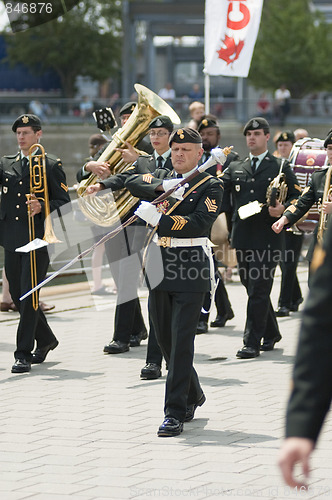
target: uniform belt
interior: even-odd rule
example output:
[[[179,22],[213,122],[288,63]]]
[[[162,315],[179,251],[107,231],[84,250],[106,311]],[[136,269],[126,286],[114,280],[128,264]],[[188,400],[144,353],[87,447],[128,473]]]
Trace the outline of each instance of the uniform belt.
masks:
[[[212,242],[207,237],[187,238],[183,238],[165,237],[167,236],[159,237],[154,234],[153,241],[159,246],[172,248],[179,247],[187,247],[206,246],[210,247],[214,246]]]

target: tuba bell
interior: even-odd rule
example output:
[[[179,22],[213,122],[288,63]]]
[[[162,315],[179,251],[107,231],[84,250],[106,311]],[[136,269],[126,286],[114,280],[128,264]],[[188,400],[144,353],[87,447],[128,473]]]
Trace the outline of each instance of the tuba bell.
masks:
[[[122,158],[121,153],[114,149],[123,147],[126,141],[135,146],[147,133],[149,123],[156,117],[162,115],[168,115],[174,124],[180,124],[180,119],[176,112],[162,99],[152,91],[140,84],[133,85],[138,95],[138,102],[133,112],[125,124],[113,135],[111,143],[106,148],[98,159],[98,161],[106,161],[109,165],[112,175],[123,172],[130,164],[126,163]],[[84,215],[94,223],[100,226],[111,226],[118,222],[119,217],[121,221],[137,203],[138,199],[132,196],[127,189],[122,189],[112,193],[100,194],[93,196],[85,194],[87,187],[98,182],[98,177],[94,174],[90,174],[88,178],[81,181],[77,189],[78,201],[79,206]]]

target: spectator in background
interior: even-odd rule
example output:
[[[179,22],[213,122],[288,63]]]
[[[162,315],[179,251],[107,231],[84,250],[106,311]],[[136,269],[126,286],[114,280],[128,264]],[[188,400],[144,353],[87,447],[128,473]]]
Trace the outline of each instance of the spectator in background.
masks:
[[[39,100],[32,100],[29,104],[29,113],[31,113],[39,117],[43,122],[47,122],[47,115],[51,112],[50,108],[47,104],[43,105]]]
[[[309,137],[309,134],[307,130],[302,128],[299,128],[294,131],[295,142],[300,139],[307,137]]]
[[[195,101],[190,104],[188,109],[190,113],[191,119],[188,124],[188,127],[197,130],[198,126],[200,123],[202,119],[205,114],[205,105],[199,101]]]
[[[84,123],[86,123],[89,117],[93,111],[93,103],[89,98],[87,95],[84,95],[81,102],[79,106],[80,111],[80,115]]]
[[[268,120],[271,118],[271,109],[272,109],[270,100],[268,98],[265,92],[262,92],[258,100],[256,105],[257,109],[257,115],[263,117]]]
[[[172,106],[174,103],[176,96],[175,90],[174,90],[172,85],[170,82],[166,84],[164,88],[160,89],[158,95],[170,105]]]
[[[291,95],[285,84],[282,84],[275,92],[275,114],[278,121],[281,126],[283,126],[290,111],[290,101]]]
[[[188,97],[191,99],[195,100],[200,99],[204,97],[204,95],[200,88],[199,84],[195,83],[194,85],[193,83],[192,90],[189,92]]]

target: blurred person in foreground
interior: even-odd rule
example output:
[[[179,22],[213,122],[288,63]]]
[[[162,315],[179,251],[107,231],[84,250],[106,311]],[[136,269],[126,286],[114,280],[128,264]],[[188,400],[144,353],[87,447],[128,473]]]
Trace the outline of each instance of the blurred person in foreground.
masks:
[[[330,221],[322,249],[320,245],[316,246],[312,263],[312,280],[309,295],[304,308],[293,374],[291,395],[288,404],[286,416],[286,438],[281,447],[279,458],[279,465],[285,482],[292,488],[307,488],[306,482],[309,477],[310,469],[309,461],[316,444],[332,400],[332,307],[332,227]],[[305,480],[295,478],[294,468],[297,463],[301,465]]]

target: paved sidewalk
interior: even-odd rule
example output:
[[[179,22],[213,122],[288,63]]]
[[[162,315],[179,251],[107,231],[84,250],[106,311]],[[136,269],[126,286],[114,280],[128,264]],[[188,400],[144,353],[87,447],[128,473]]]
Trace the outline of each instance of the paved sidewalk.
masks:
[[[59,346],[42,365],[34,365],[30,373],[21,375],[11,374],[17,318],[17,313],[0,313],[1,337],[0,364],[0,472],[0,500],[78,500],[180,498],[265,498],[332,498],[332,427],[330,419],[326,424],[312,463],[311,491],[307,493],[292,491],[283,484],[276,463],[280,439],[283,435],[285,406],[290,385],[290,377],[297,338],[300,312],[279,321],[283,338],[274,351],[264,353],[255,360],[238,360],[235,355],[242,344],[242,334],[245,316],[246,296],[241,283],[235,281],[227,286],[236,317],[221,329],[210,329],[208,334],[197,336],[195,364],[208,401],[196,410],[196,418],[185,426],[183,434],[175,438],[158,438],[156,432],[162,420],[165,376],[155,381],[140,381],[139,372],[145,362],[146,342],[121,355],[103,355],[103,345],[111,340],[115,296],[97,297],[98,311],[87,288],[81,286],[53,287],[42,291],[46,301],[56,304],[55,312],[47,316],[60,342]],[[302,288],[306,291],[306,264],[301,264],[299,272]],[[278,275],[273,292],[273,300],[275,305],[281,283]],[[146,315],[147,293],[141,290],[142,304]]]

